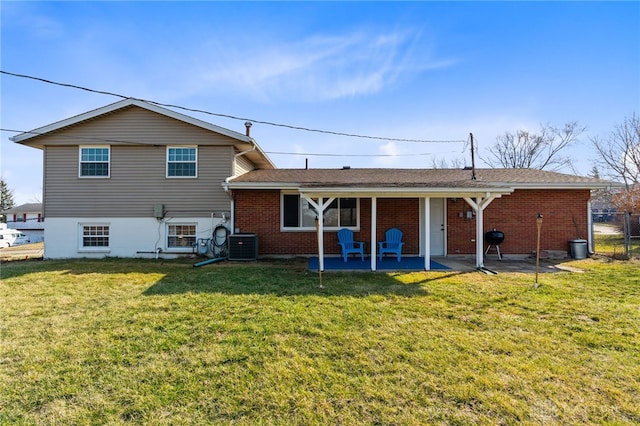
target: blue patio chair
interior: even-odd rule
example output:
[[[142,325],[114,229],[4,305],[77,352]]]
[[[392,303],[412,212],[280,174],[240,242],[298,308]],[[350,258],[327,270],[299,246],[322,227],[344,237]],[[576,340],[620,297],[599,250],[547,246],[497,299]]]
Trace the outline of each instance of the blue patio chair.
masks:
[[[403,232],[396,228],[392,228],[387,230],[385,234],[386,240],[378,243],[379,247],[379,260],[381,261],[384,253],[395,253],[397,257],[399,263],[401,259],[401,253],[403,244],[402,240]]]
[[[359,253],[363,262],[364,260],[364,242],[354,241],[353,232],[348,229],[340,229],[337,234],[338,238],[338,243],[342,249],[342,255],[345,262],[347,262],[347,258],[350,253],[354,253],[355,254]]]

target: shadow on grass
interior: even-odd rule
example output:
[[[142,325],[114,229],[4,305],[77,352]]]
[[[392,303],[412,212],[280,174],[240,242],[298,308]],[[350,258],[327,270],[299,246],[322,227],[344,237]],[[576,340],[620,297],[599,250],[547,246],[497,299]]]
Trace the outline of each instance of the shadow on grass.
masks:
[[[336,296],[366,297],[372,295],[391,295],[403,297],[427,296],[428,291],[422,286],[423,282],[406,284],[400,281],[392,274],[364,272],[353,273],[340,272],[322,273],[322,287],[321,287],[320,274],[307,270],[305,262],[265,261],[241,263],[222,263],[179,274],[169,274],[143,292],[146,296],[157,296],[185,293],[212,293],[236,295],[248,295],[303,296],[314,295],[331,297]]]
[[[372,295],[391,295],[403,297],[423,296],[428,294],[427,283],[458,274],[454,272],[435,272],[421,273],[419,277],[407,279],[404,273],[360,272],[326,272],[322,274],[322,288],[319,273],[307,270],[307,259],[257,261],[247,262],[221,262],[196,268],[192,265],[199,259],[158,260],[106,258],[100,259],[47,260],[39,262],[24,262],[3,266],[1,273],[3,280],[34,274],[49,273],[65,276],[86,276],[77,282],[91,281],[92,285],[100,285],[101,280],[111,283],[125,282],[132,279],[143,281],[149,279],[150,285],[141,293],[146,296],[156,296],[193,293],[217,293],[243,296],[248,294],[286,296],[309,295],[366,297]],[[51,277],[51,285],[55,285],[55,276]],[[153,274],[154,278],[147,278]]]

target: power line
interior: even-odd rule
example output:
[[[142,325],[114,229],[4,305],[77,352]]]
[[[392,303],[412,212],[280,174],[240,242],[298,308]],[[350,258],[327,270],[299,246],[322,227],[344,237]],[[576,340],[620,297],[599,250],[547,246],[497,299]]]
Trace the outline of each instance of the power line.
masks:
[[[425,156],[434,155],[431,153],[394,154],[346,154],[324,153],[302,153],[292,152],[270,151],[263,151],[267,154],[280,155],[307,156],[345,157],[393,157],[416,156]],[[67,135],[66,139],[74,139],[80,141],[91,141],[110,144],[114,143],[118,144],[137,145],[149,145],[153,143],[126,140],[120,139],[113,139]],[[44,132],[27,131],[12,129],[0,128],[0,131],[15,133],[26,133],[36,135],[44,135]]]
[[[301,131],[320,133],[346,137],[387,141],[421,143],[464,143],[466,140],[433,140],[415,139],[395,138],[358,134],[341,132],[304,127],[266,121],[220,113],[216,113],[200,109],[184,107],[179,105],[163,103],[134,97],[127,96],[113,92],[93,89],[73,84],[58,82],[51,80],[33,76],[0,70],[1,74],[38,81],[49,84],[86,91],[88,92],[117,97],[124,99],[132,99],[144,102],[158,106],[177,109],[209,115],[237,120],[248,121],[255,123]]]
[[[423,153],[401,154],[344,154],[322,153],[295,153],[281,152],[265,151],[266,154],[281,155],[311,156],[339,157],[393,157],[416,156],[425,156],[434,155],[431,153]]]

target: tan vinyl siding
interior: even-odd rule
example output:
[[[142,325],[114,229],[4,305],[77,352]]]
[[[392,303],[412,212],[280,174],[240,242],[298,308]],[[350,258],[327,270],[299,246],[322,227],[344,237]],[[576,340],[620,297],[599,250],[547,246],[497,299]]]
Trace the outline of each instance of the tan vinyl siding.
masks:
[[[171,145],[175,144],[186,145],[232,145],[234,140],[226,136],[165,116],[137,107],[128,107],[95,118],[48,134],[39,138],[37,144],[52,145],[133,145],[137,144],[152,145]]]
[[[245,156],[240,156],[236,158],[235,163],[235,169],[234,176],[239,176],[251,171],[255,168],[252,162],[248,160]]]
[[[46,166],[49,172],[45,182],[47,217],[90,217],[94,216],[125,217],[153,217],[153,204],[164,204],[168,217],[186,217],[207,215],[212,212],[229,211],[230,201],[221,184],[229,175],[233,152],[231,147],[198,146],[198,178],[166,178],[166,147],[111,146],[111,178],[78,178],[78,146],[64,147],[46,147]]]
[[[232,172],[234,148],[228,137],[214,133],[138,108],[130,108],[45,137],[44,160],[45,179],[44,186],[44,203],[47,217],[153,217],[154,204],[164,204],[167,217],[209,216],[212,212],[230,211],[230,201],[221,184]],[[110,178],[78,178],[79,145],[93,145],[110,145]],[[194,145],[198,147],[197,178],[166,178],[166,156],[167,146]]]

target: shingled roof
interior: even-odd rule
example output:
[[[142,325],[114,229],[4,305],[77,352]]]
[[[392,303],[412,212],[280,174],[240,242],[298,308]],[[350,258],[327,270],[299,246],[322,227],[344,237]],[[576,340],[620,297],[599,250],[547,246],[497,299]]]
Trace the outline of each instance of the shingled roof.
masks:
[[[298,186],[308,188],[318,187],[367,188],[418,188],[422,187],[439,188],[465,188],[469,189],[493,187],[500,188],[507,187],[523,188],[527,187],[548,188],[572,188],[595,189],[616,186],[617,184],[599,179],[533,169],[476,169],[476,179],[472,180],[472,171],[467,169],[398,169],[345,168],[341,169],[290,169],[256,170],[229,180],[229,187],[242,188],[272,186],[282,185],[284,187]]]

